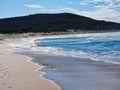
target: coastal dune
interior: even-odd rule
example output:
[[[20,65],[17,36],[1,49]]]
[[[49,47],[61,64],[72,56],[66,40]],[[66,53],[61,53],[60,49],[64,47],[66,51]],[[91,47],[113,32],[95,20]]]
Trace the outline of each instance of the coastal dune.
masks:
[[[56,85],[53,81],[48,80],[42,77],[44,73],[42,72],[38,72],[37,70],[41,68],[43,67],[41,66],[39,66],[32,63],[28,62],[31,58],[30,58],[26,56],[15,54],[11,52],[10,53],[11,47],[7,45],[7,42],[5,42],[1,41],[0,46],[0,90],[60,90],[60,87]]]

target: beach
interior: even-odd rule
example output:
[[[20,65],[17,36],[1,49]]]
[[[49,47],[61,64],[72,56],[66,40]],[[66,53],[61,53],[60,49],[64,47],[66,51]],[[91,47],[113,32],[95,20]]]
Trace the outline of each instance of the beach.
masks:
[[[43,74],[45,73],[41,72],[36,71],[41,68],[43,67],[39,65],[36,65],[32,63],[28,62],[32,59],[30,57],[21,55],[15,54],[10,51],[12,51],[12,47],[8,45],[8,43],[13,42],[17,41],[16,40],[15,38],[13,39],[3,40],[3,37],[2,40],[0,42],[0,90],[60,90],[60,87],[52,81],[47,79],[43,78]],[[19,38],[18,39],[19,41]]]
[[[8,42],[9,43],[15,42],[25,38],[27,37],[23,37],[23,38],[14,39],[10,39],[3,41],[3,39],[0,43],[0,90],[120,90],[120,65],[118,64],[111,63],[100,61],[94,61],[88,58],[78,58],[61,55],[57,55],[45,53],[44,51],[40,52],[25,50],[26,49],[17,52],[17,53],[11,52],[13,51],[13,47],[9,46]]]
[[[120,65],[108,63],[103,62],[93,61],[89,59],[81,58],[82,59],[77,58],[73,58],[64,56],[58,56],[43,54],[42,53],[36,54],[33,52],[26,52],[26,55],[33,57],[33,62],[37,63],[41,65],[43,65],[47,68],[44,68],[41,70],[47,73],[44,77],[54,81],[59,85],[60,85],[62,90],[119,90],[120,88],[119,84],[120,82]]]

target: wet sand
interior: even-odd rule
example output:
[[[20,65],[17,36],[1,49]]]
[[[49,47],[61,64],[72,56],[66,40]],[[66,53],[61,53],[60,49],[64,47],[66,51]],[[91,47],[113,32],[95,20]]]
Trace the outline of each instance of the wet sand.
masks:
[[[23,53],[34,58],[33,60],[35,63],[39,63],[40,65],[44,65],[45,67],[45,68],[41,70],[47,73],[44,77],[55,81],[55,82],[61,86],[62,90],[120,90],[120,65],[103,62],[93,61],[89,59],[75,58],[62,56],[48,55],[44,54],[44,52],[39,52],[35,54],[35,52],[25,52]]]
[[[12,48],[13,47],[8,46],[8,43],[5,41],[0,41],[0,90],[60,90],[60,87],[52,81],[44,78],[42,77],[44,73],[42,72],[40,72],[36,71],[40,68],[42,68],[42,66],[36,65],[32,63],[28,62],[31,58],[30,57],[16,54],[14,54],[11,52],[10,52]]]

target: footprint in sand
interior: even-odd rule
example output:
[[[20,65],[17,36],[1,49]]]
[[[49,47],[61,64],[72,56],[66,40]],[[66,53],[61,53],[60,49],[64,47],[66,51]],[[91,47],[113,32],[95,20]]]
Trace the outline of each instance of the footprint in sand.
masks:
[[[6,83],[4,82],[1,84],[6,85]]]
[[[12,88],[10,85],[8,88]]]
[[[3,76],[0,76],[0,78],[3,78]]]
[[[6,67],[2,66],[1,68],[0,66],[0,79],[4,79],[8,77],[8,72],[9,72]]]

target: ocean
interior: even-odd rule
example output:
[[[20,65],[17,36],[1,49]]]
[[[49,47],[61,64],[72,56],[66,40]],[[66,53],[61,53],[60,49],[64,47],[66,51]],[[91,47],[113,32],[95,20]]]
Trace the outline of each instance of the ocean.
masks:
[[[40,49],[48,53],[53,54],[63,55],[68,56],[80,58],[89,58],[93,60],[99,61],[103,61],[113,63],[120,63],[120,32],[110,32],[112,33],[108,33],[88,34],[77,35],[65,36],[53,37],[38,39],[35,40],[35,45],[36,43],[37,47],[40,47]]]
[[[22,54],[27,55],[33,58],[33,62],[44,66],[44,67],[41,71],[45,72],[44,77],[48,79],[52,80],[58,84],[61,88],[63,90],[120,90],[118,86],[119,86],[120,81],[119,76],[119,66],[115,66],[120,64],[120,32],[110,32],[108,33],[100,33],[84,34],[68,35],[64,35],[48,36],[37,38],[29,38],[25,39],[21,42],[17,42],[10,44],[14,47],[17,52]],[[101,62],[102,60],[102,63],[98,63]]]

